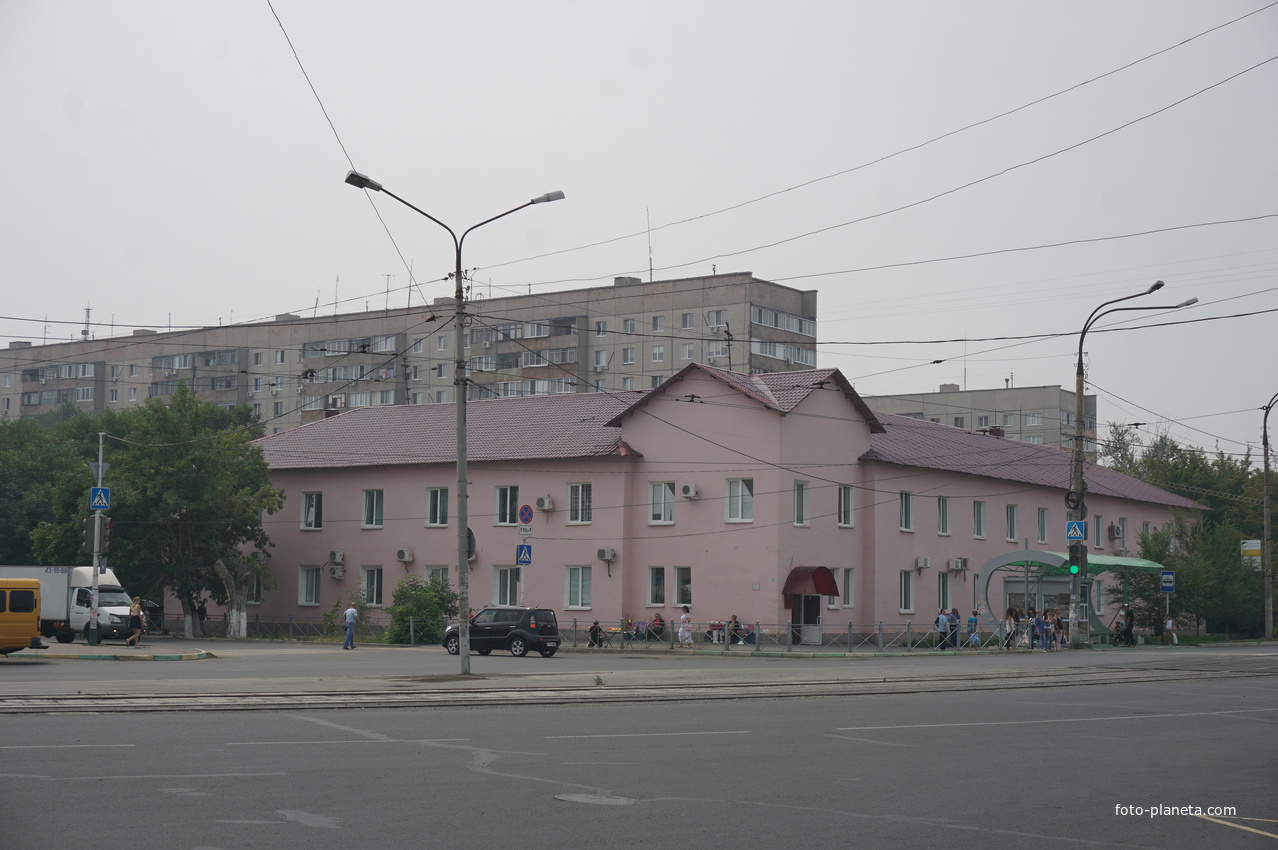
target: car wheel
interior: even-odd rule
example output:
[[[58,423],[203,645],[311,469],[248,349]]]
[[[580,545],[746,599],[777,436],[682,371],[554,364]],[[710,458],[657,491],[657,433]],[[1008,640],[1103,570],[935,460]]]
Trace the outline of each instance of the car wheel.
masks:
[[[485,648],[476,650],[480,656],[487,656],[492,652],[491,648]]]
[[[66,644],[73,642],[75,636],[73,632],[69,631],[65,631],[56,633],[56,639],[58,643]]]
[[[526,655],[528,651],[528,646],[525,638],[517,636],[512,638],[509,643],[509,650],[514,657],[522,657]]]
[[[460,644],[458,635],[450,635],[445,639],[444,646],[448,653],[452,655],[459,655]]]
[[[558,648],[551,648],[553,649],[539,650],[540,656],[548,658],[554,656]]]

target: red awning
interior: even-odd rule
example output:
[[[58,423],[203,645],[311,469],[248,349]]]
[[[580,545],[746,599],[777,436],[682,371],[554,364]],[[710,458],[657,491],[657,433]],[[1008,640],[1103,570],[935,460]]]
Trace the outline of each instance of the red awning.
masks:
[[[809,567],[793,567],[783,586],[783,594],[813,594],[836,597],[840,595],[834,575],[829,568],[823,566]]]

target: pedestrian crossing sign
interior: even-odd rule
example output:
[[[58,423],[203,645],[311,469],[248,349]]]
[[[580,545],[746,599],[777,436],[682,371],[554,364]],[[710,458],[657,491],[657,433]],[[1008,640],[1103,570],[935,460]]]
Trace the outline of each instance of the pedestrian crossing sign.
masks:
[[[531,565],[532,560],[530,544],[518,544],[517,548],[516,564],[520,565]]]
[[[110,506],[110,489],[106,487],[92,487],[90,495],[90,504],[89,506],[91,510],[109,510]]]
[[[1085,521],[1067,521],[1066,538],[1069,541],[1078,541],[1085,540],[1087,536]]]

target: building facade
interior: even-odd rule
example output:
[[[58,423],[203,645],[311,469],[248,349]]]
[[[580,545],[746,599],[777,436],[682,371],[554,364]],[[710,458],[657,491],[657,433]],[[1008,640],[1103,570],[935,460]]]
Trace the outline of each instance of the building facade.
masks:
[[[1076,415],[1076,393],[1058,386],[1010,387],[989,389],[961,390],[958,384],[941,384],[937,392],[871,396],[866,396],[866,401],[876,410],[981,433],[999,433],[1008,439],[1072,450]],[[1096,396],[1084,394],[1084,431],[1085,449],[1088,459],[1096,459]]]
[[[565,621],[673,620],[687,604],[698,622],[721,621],[736,613],[743,621],[838,630],[880,622],[930,624],[938,608],[974,608],[981,563],[1019,549],[1066,550],[1064,494],[1070,481],[1069,455],[1056,449],[872,411],[836,369],[747,375],[691,363],[652,391],[476,400],[469,408],[469,524],[477,542],[468,578],[472,602],[554,607]],[[283,512],[266,518],[274,590],[261,593],[251,614],[269,619],[317,617],[354,592],[363,594],[377,619],[401,576],[457,575],[452,408],[437,406],[358,409],[259,440],[275,484],[287,494]],[[1094,555],[1131,555],[1141,531],[1162,525],[1195,503],[1102,467],[1087,467]],[[1028,586],[1012,577],[991,585],[990,606],[1025,605]],[[531,563],[516,564],[521,505],[534,506]],[[1069,580],[1035,584],[1035,598],[1059,602]],[[1104,576],[1093,585],[1092,601],[1101,600]]]
[[[286,313],[266,322],[169,332],[135,331],[131,336],[36,345],[18,340],[0,353],[0,416],[34,416],[70,404],[87,412],[134,406],[152,397],[167,397],[184,381],[198,397],[225,406],[249,404],[274,433],[354,407],[448,403],[455,399],[454,299],[442,298],[429,306],[307,318]],[[477,292],[467,306],[469,326],[464,340],[470,398],[650,389],[692,361],[749,373],[808,369],[815,366],[817,294],[770,283],[745,272],[645,283],[637,278],[617,278],[614,285],[553,293],[492,298]]]

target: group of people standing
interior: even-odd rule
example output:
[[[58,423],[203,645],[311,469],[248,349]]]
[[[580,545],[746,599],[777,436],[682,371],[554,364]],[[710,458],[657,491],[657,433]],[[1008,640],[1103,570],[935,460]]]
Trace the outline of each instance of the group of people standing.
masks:
[[[1055,651],[1060,649],[1062,644],[1068,640],[1068,625],[1057,609],[1046,609],[1039,613],[1032,605],[1028,610],[1027,616],[1022,617],[1020,611],[1013,607],[1008,607],[1004,620],[1004,637],[1002,649],[1006,651],[1014,651],[1017,645],[1047,651]]]
[[[960,617],[957,607],[948,612],[944,609],[939,609],[936,624],[940,637],[938,648],[944,649],[948,648],[958,650]],[[979,617],[977,611],[973,610],[966,623],[966,633],[964,642],[969,651],[976,651],[980,645]]]

